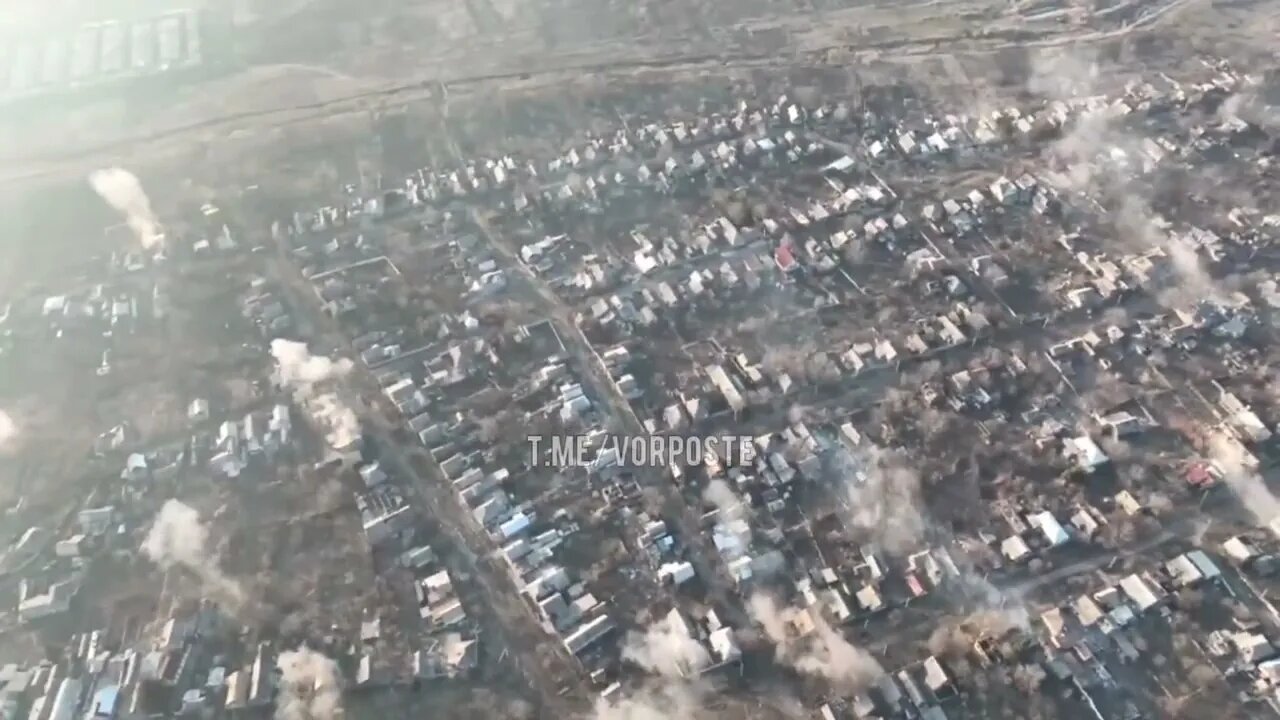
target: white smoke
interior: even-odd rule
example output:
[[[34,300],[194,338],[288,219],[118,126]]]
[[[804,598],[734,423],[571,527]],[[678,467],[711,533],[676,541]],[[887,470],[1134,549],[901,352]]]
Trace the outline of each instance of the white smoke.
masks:
[[[675,612],[650,625],[644,633],[629,632],[622,650],[622,658],[658,675],[671,678],[691,676],[711,664],[710,652],[689,633],[687,627]]]
[[[1168,259],[1176,284],[1166,288],[1159,294],[1159,301],[1167,307],[1185,307],[1205,299],[1223,300],[1224,296],[1204,264],[1196,247],[1188,241],[1170,234],[1168,221],[1153,211],[1147,201],[1132,193],[1125,192],[1114,214],[1115,226],[1122,234],[1121,243],[1130,250],[1144,251],[1151,248],[1160,248]]]
[[[673,718],[684,718],[688,716],[670,714],[667,706],[656,698],[645,695],[636,695],[614,702],[603,699],[598,699],[595,704],[593,712],[596,720],[669,720]]]
[[[747,521],[748,507],[743,500],[725,480],[717,478],[709,482],[703,491],[703,499],[717,508],[719,514],[718,523],[721,532],[734,534],[744,547],[751,543],[751,528]]]
[[[754,621],[760,624],[766,636],[777,648],[780,653],[790,643],[793,633],[790,628],[792,620],[790,616],[795,610],[789,608],[784,611],[778,607],[777,603],[771,596],[760,593],[754,593],[748,600],[748,612]]]
[[[353,363],[346,359],[335,360],[329,357],[312,355],[304,343],[278,338],[271,342],[271,352],[276,364],[278,377],[281,383],[290,388],[294,396],[324,433],[326,440],[331,447],[340,449],[348,447],[360,438],[360,424],[357,414],[330,388],[334,383],[352,371]]]
[[[89,175],[89,182],[95,191],[101,198],[124,216],[128,225],[138,239],[143,248],[150,249],[163,244],[164,237],[160,224],[152,210],[150,201],[137,177],[127,170],[118,167],[96,170]]]
[[[1184,307],[1204,299],[1222,300],[1223,296],[1204,264],[1195,246],[1189,242],[1170,234],[1168,221],[1154,211],[1146,200],[1133,193],[1125,192],[1115,210],[1114,219],[1116,229],[1122,233],[1121,244],[1131,250],[1143,251],[1153,248],[1160,248],[1168,259],[1176,284],[1160,292],[1160,303],[1170,307]]]
[[[615,701],[598,699],[594,705],[592,720],[692,720],[698,715],[698,711],[702,703],[699,696],[699,689],[689,684],[669,683],[659,688],[641,691]]]
[[[144,554],[162,568],[182,567],[196,575],[201,581],[205,591],[218,596],[235,607],[243,606],[245,594],[239,583],[224,574],[207,548],[209,533],[208,529],[201,519],[197,510],[175,499],[168,499],[161,509],[141,547]]]
[[[1069,128],[1047,148],[1050,170],[1045,173],[1051,184],[1061,189],[1072,191],[1091,197],[1099,195],[1105,176],[1104,169],[1098,158],[1104,151],[1113,146],[1108,118],[1097,112],[1090,112],[1077,117]]]
[[[307,392],[316,385],[345,376],[352,370],[353,363],[347,359],[336,360],[323,356],[316,356],[311,354],[305,343],[280,338],[272,339],[270,349],[277,366],[277,372],[282,383],[295,389]]]
[[[1256,462],[1240,442],[1221,431],[1215,431],[1209,436],[1208,443],[1209,457],[1223,474],[1223,480],[1233,491],[1242,505],[1260,524],[1265,526],[1280,517],[1280,502],[1267,486],[1265,480],[1256,472]]]
[[[0,451],[7,449],[16,440],[19,430],[16,422],[10,414],[0,409]]]
[[[951,598],[958,601],[964,609],[963,613],[943,618],[929,638],[929,650],[936,655],[962,655],[968,652],[978,640],[985,638],[998,638],[1010,631],[1017,630],[1027,633],[1031,632],[1031,615],[1020,592],[1002,590],[991,583],[988,579],[966,564],[958,564],[960,574],[954,585],[949,586]]]
[[[1221,302],[1225,297],[1205,267],[1197,250],[1187,242],[1170,238],[1163,247],[1178,282],[1177,286],[1162,294],[1161,299],[1166,305],[1174,307],[1184,307],[1201,300],[1212,299]]]
[[[833,457],[844,497],[840,498],[845,505],[847,526],[891,554],[901,554],[918,548],[924,537],[927,525],[921,506],[920,478],[901,454],[873,447],[854,454],[841,450]]]
[[[1217,111],[1217,118],[1220,122],[1229,123],[1249,123],[1268,131],[1273,130],[1280,125],[1280,111],[1272,105],[1265,102],[1255,90],[1250,89],[1234,93],[1226,99]]]
[[[972,614],[990,616],[992,623],[1003,625],[1007,629],[1019,628],[1030,631],[1030,613],[1021,592],[1014,590],[1005,591],[995,586],[984,576],[977,573],[973,568],[962,564],[958,566],[961,570],[958,584],[960,599],[974,609]]]
[[[1047,148],[1048,159],[1055,170],[1047,174],[1051,182],[1061,188],[1095,200],[1120,198],[1112,217],[1119,236],[1117,245],[1120,252],[1140,252],[1153,248],[1160,248],[1167,256],[1176,284],[1159,293],[1160,302],[1169,306],[1180,307],[1205,298],[1219,298],[1223,296],[1194,246],[1169,234],[1167,221],[1153,210],[1142,189],[1132,181],[1144,154],[1141,138],[1133,137],[1116,123],[1118,115],[1105,108],[1081,111],[1061,136]],[[1098,63],[1070,54],[1036,62],[1028,88],[1052,100],[1066,101],[1086,97],[1100,97],[1097,86],[1099,75]]]
[[[342,715],[342,684],[337,664],[330,658],[305,646],[297,649],[280,653],[276,665],[280,673],[280,692],[277,701],[275,717],[279,720],[331,720]]]
[[[1013,629],[1027,630],[1029,626],[1024,616],[990,609],[975,611],[962,616],[955,616],[944,618],[929,636],[928,647],[931,653],[942,656],[962,656],[969,652],[978,641],[984,639],[997,639]]]
[[[817,629],[806,651],[795,658],[795,666],[797,670],[826,680],[844,692],[857,692],[863,690],[884,674],[884,670],[876,659],[866,651],[856,647],[849,642],[836,630],[821,620],[816,620]]]
[[[326,393],[310,398],[305,404],[313,419],[324,431],[326,440],[331,447],[339,449],[348,448],[361,437],[360,423],[357,414],[333,393]]]
[[[1095,92],[1095,88],[1101,72],[1097,62],[1090,58],[1082,57],[1077,51],[1064,53],[1042,53],[1035,56],[1028,79],[1028,89],[1034,93],[1053,99],[1064,100],[1077,97],[1085,97]]]
[[[1059,187],[1091,196],[1099,191],[1098,184],[1104,180],[1103,168],[1097,159],[1114,145],[1110,121],[1102,111],[1083,109],[1072,120],[1061,136],[1047,147],[1047,155],[1053,170],[1047,173],[1051,183]],[[1096,85],[1099,75],[1098,63],[1075,53],[1037,56],[1031,67],[1028,89],[1050,100],[1069,103],[1097,96]]]
[[[825,681],[841,693],[850,694],[866,689],[884,674],[883,666],[869,653],[855,646],[820,616],[809,610],[799,610],[789,607],[780,609],[773,597],[756,592],[749,598],[748,611],[752,618],[761,625],[767,637],[775,646],[775,653],[778,660],[802,673]]]
[[[742,500],[729,484],[722,479],[716,478],[708,483],[703,492],[703,499],[716,507],[719,512],[721,522],[730,522],[745,519],[745,506]]]

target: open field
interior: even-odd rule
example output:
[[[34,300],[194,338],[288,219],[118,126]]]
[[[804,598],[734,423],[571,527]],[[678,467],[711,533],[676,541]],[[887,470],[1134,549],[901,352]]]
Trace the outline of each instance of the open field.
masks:
[[[452,41],[430,3],[376,5],[360,18],[347,18],[323,2],[280,4],[269,12],[240,3],[235,6],[238,69],[229,66],[221,75],[121,100],[91,102],[70,112],[7,116],[0,148],[0,254],[0,298],[36,284],[50,265],[62,267],[85,252],[103,251],[97,234],[110,216],[82,180],[93,169],[119,163],[138,173],[158,206],[205,200],[226,188],[239,188],[275,175],[304,195],[329,176],[352,175],[356,163],[344,139],[371,138],[387,115],[402,115],[410,126],[467,131],[468,118],[506,117],[509,108],[541,103],[577,109],[602,95],[621,96],[673,80],[692,86],[737,85],[761,77],[837,71],[849,87],[901,80],[926,86],[937,95],[987,105],[1024,91],[1028,57],[1065,51],[1109,54],[1123,64],[1139,53],[1158,55],[1152,64],[1186,62],[1198,47],[1212,48],[1216,38],[1229,38],[1241,52],[1266,52],[1266,29],[1275,26],[1277,10],[1255,2],[1215,3],[1193,0],[1118,3],[1070,22],[1064,10],[1045,11],[1044,4],[927,0],[914,3],[825,3],[796,12],[749,4],[703,13],[707,21],[696,28],[667,32],[668,17],[650,15],[551,43],[532,17],[556,17],[556,9],[502,11],[503,22],[484,28],[467,19]],[[401,39],[339,31],[354,24],[392,30],[392,18],[431,29]],[[313,28],[339,37],[322,36],[305,45],[279,38],[306,35]],[[82,18],[101,17],[112,8],[102,5]],[[146,9],[166,9],[159,0]]]
[[[499,20],[482,24],[483,12],[462,13],[454,29],[437,2],[362,7],[359,17],[347,17],[322,2],[296,8],[285,17],[253,14],[235,33],[237,64],[217,77],[126,101],[101,102],[75,110],[74,119],[38,117],[9,135],[23,140],[0,147],[5,169],[0,182],[28,182],[111,162],[136,163],[202,144],[242,143],[244,134],[259,135],[267,128],[310,125],[343,114],[374,112],[414,102],[442,103],[445,97],[471,92],[487,95],[569,86],[585,81],[612,85],[654,73],[675,77],[804,66],[889,67],[947,54],[982,57],[1008,50],[1069,46],[1194,25],[1201,12],[1216,13],[1215,32],[1265,34],[1266,22],[1255,22],[1253,5],[1223,7],[1195,0],[1117,3],[1093,14],[1026,4],[929,0],[915,3],[869,2],[803,10],[735,5],[732,11],[689,4],[691,15],[706,18],[692,27],[672,29],[666,18],[648,16],[571,32],[562,21],[575,13],[548,8],[494,13]],[[618,9],[615,14],[628,17],[636,12]]]

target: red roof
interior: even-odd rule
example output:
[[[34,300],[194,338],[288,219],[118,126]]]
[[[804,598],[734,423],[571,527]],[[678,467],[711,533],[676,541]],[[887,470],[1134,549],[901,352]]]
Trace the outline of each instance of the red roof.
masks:
[[[1213,467],[1207,463],[1203,462],[1195,462],[1190,465],[1185,474],[1186,480],[1191,484],[1195,486],[1205,486],[1214,484],[1217,480],[1217,478]]]
[[[917,577],[913,574],[908,574],[906,577],[906,582],[914,597],[920,597],[927,593],[925,589]]]
[[[774,256],[775,262],[780,269],[784,271],[789,271],[795,267],[797,263],[793,252],[788,245],[780,245],[775,251]]]

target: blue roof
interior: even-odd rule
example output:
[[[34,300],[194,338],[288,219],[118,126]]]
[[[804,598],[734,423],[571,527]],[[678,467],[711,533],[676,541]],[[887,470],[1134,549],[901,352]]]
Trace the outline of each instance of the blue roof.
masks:
[[[119,685],[110,685],[99,690],[95,695],[92,707],[93,717],[101,716],[106,717],[113,717],[115,714],[115,709],[119,694]]]

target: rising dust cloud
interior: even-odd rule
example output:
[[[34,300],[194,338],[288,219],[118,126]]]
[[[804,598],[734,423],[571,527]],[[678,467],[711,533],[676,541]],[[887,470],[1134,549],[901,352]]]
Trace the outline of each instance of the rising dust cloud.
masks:
[[[205,590],[218,596],[237,607],[243,605],[245,594],[239,583],[225,575],[208,549],[209,530],[200,517],[198,511],[176,499],[170,499],[163,505],[142,545],[143,554],[163,568],[182,567],[196,575],[204,586]]]
[[[277,667],[280,672],[280,694],[277,700],[275,719],[280,720],[332,720],[342,715],[342,688],[338,666],[334,660],[303,645],[295,650],[282,652],[277,659]]]
[[[622,651],[622,658],[656,674],[666,677],[686,677],[694,674],[711,663],[711,658],[707,649],[674,620],[670,615],[650,625],[644,633],[629,633]]]
[[[1048,174],[1051,184],[1093,199],[1120,198],[1113,214],[1117,235],[1113,240],[1113,251],[1120,254],[1158,249],[1168,257],[1174,283],[1159,294],[1160,303],[1172,307],[1182,307],[1206,298],[1221,298],[1226,296],[1212,277],[1195,247],[1169,233],[1167,220],[1154,210],[1147,190],[1136,182],[1131,163],[1142,156],[1143,141],[1149,139],[1132,135],[1119,123],[1120,117],[1107,108],[1083,111],[1046,151],[1047,158],[1058,170]],[[1099,68],[1095,61],[1071,53],[1035,62],[1027,88],[1051,101],[1069,102],[1077,99],[1103,96],[1098,86]]]
[[[280,382],[291,390],[295,399],[308,413],[325,434],[326,440],[332,448],[346,448],[359,439],[361,432],[358,416],[329,386],[351,372],[353,363],[347,359],[337,360],[323,356],[312,355],[304,343],[278,338],[271,342],[271,352],[275,361]]]
[[[857,453],[841,452],[833,457],[833,467],[846,511],[843,516],[847,525],[865,540],[875,544],[892,554],[902,554],[917,549],[924,539],[928,525],[924,514],[920,478],[902,453],[870,447]]]
[[[592,720],[693,720],[699,716],[699,710],[703,703],[699,695],[700,689],[693,684],[669,683],[661,687],[638,692],[615,702],[600,699],[594,704]]]
[[[851,694],[864,690],[885,674],[881,665],[870,653],[853,645],[836,629],[831,627],[819,614],[810,613],[813,630],[805,634],[800,634],[794,621],[798,611],[792,608],[781,608],[771,596],[761,593],[754,593],[748,603],[749,614],[763,629],[766,636],[774,645],[777,660],[803,674],[823,680],[842,693]]]
[[[1223,473],[1223,480],[1236,495],[1243,507],[1264,527],[1280,517],[1280,502],[1255,470],[1246,449],[1234,439],[1219,430],[1209,437],[1208,455]]]

